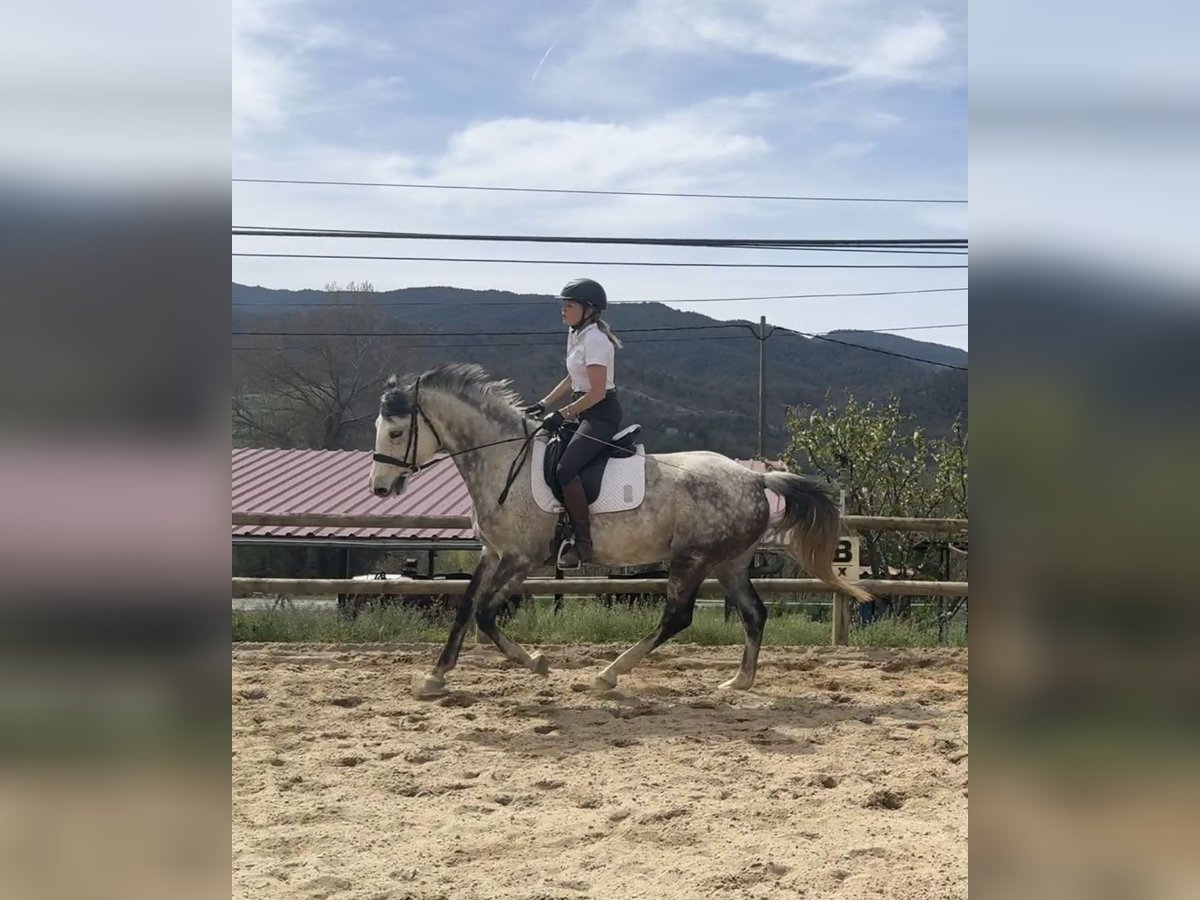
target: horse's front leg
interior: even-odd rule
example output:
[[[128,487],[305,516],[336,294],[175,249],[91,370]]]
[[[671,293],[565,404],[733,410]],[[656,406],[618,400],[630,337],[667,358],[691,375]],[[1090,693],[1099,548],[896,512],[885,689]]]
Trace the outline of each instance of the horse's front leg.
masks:
[[[548,674],[549,668],[548,662],[541,653],[531,655],[499,629],[496,620],[498,611],[510,595],[520,587],[532,566],[532,561],[521,557],[506,555],[502,559],[493,587],[493,592],[490,596],[482,598],[476,613],[476,620],[481,632],[489,638],[506,657],[538,674]]]
[[[415,693],[419,698],[435,696],[443,691],[445,686],[445,675],[456,666],[467,626],[471,621],[477,601],[481,596],[489,597],[496,580],[501,559],[499,554],[485,547],[467,588],[460,600],[447,642],[432,671],[415,685]]]

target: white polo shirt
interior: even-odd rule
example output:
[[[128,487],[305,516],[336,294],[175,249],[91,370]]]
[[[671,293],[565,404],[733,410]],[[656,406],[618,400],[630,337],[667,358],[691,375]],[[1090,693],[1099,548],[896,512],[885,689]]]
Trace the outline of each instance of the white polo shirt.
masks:
[[[593,323],[578,331],[570,330],[568,334],[566,363],[572,390],[586,392],[591,388],[587,368],[591,365],[603,365],[606,369],[606,390],[612,390],[615,386],[614,376],[615,354],[615,347],[606,335]]]

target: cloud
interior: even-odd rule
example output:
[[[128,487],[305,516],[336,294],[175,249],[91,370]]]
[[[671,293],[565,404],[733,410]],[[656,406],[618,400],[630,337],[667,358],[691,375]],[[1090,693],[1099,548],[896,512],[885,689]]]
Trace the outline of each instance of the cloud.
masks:
[[[771,147],[761,136],[738,129],[736,116],[720,116],[717,109],[737,109],[737,104],[706,104],[651,119],[626,123],[523,117],[489,119],[467,124],[453,133],[435,153],[417,158],[327,143],[292,146],[260,160],[243,153],[238,168],[249,173],[258,165],[276,171],[296,171],[315,179],[635,190],[711,190],[717,185],[738,180],[747,169],[768,165]],[[410,228],[414,230],[588,234],[716,233],[738,221],[741,204],[717,201],[545,194],[481,193],[463,191],[313,188],[285,191],[238,185],[235,197],[240,221],[364,228]],[[539,246],[535,253],[526,248],[450,245],[436,248],[444,254],[581,258],[606,256],[596,248]],[[626,248],[619,256],[654,258],[655,252]],[[512,283],[512,267],[500,275],[497,284]],[[398,252],[397,244],[379,247],[382,252]],[[456,280],[474,273],[461,267]],[[421,245],[420,250],[434,253],[434,245]]]
[[[282,7],[294,5],[271,0],[234,0],[232,25],[232,63],[233,77],[232,110],[234,134],[240,136],[254,130],[272,130],[282,128],[287,117],[287,106],[302,92],[303,80],[290,58],[275,45],[275,41],[286,33],[289,27]]]
[[[915,215],[915,220],[924,231],[939,236],[945,235],[954,236],[966,235],[968,231],[968,212],[966,206],[952,205],[919,208]]]
[[[735,163],[741,165],[767,150],[763,138],[724,130],[719,123],[702,121],[690,114],[675,114],[656,122],[631,123],[506,118],[471,125],[453,136],[443,157],[433,167],[449,176],[491,183],[503,178],[508,182],[558,184],[577,183],[584,172],[589,184],[600,187],[652,183],[659,184],[682,167],[707,168]]]
[[[405,95],[401,87],[405,79],[388,73],[365,75],[360,82],[337,90],[318,72],[317,61],[322,53],[338,52],[344,57],[376,62],[395,58],[389,44],[372,33],[358,34],[318,18],[318,10],[306,0],[235,0],[233,7],[232,42],[233,93],[232,97],[234,134],[240,138],[256,131],[281,132],[298,113],[348,104],[367,105],[389,102]]]
[[[850,159],[865,156],[872,152],[876,146],[873,142],[865,141],[836,141],[823,156],[825,160],[843,159]]]
[[[827,69],[834,75],[894,81],[944,80],[958,59],[953,45],[963,28],[957,21],[952,28],[941,20],[962,19],[962,4],[946,4],[941,18],[928,10],[928,5],[892,0],[814,0],[642,0],[631,10],[622,14],[611,24],[627,38],[616,44],[612,32],[597,35],[595,53],[621,56],[649,49],[696,55],[720,52],[765,56],[788,63]]]
[[[926,15],[918,21],[889,29],[878,37],[871,53],[854,67],[853,74],[858,77],[876,77],[890,79],[901,79],[912,77],[937,60],[947,41],[947,31],[940,23]]]

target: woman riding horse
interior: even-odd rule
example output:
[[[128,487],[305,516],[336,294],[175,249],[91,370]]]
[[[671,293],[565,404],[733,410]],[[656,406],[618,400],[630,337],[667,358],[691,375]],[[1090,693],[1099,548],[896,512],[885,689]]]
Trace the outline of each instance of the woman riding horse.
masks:
[[[595,522],[593,557],[606,566],[667,564],[667,600],[659,626],[597,674],[595,686],[608,691],[645,656],[691,624],[697,594],[705,578],[712,574],[738,609],[745,627],[746,641],[740,672],[722,686],[742,690],[753,686],[767,611],[750,578],[749,567],[768,530],[780,535],[788,552],[828,586],[865,602],[873,599],[865,590],[838,577],[832,565],[841,525],[838,505],[825,485],[788,472],[757,472],[715,452],[695,451],[645,455],[645,495],[654,501],[606,514]],[[545,558],[545,550],[556,528],[556,515],[541,509],[534,495],[531,458],[513,445],[528,443],[529,433],[517,396],[504,381],[496,381],[477,365],[443,365],[405,381],[391,378],[381,399],[369,487],[378,498],[402,493],[409,477],[445,453],[455,463],[471,497],[473,528],[484,550],[460,603],[447,642],[432,671],[415,686],[419,696],[434,696],[445,688],[445,677],[456,665],[468,623],[474,619],[480,630],[510,659],[538,674],[549,671],[545,655],[529,653],[499,629],[497,615],[509,595],[519,592],[528,574]],[[767,491],[782,498],[783,514],[773,522]]]
[[[566,362],[567,375],[541,400],[524,410],[530,415],[544,415],[543,424],[548,431],[556,431],[567,418],[578,418],[579,426],[563,453],[557,466],[556,475],[562,490],[563,502],[572,524],[574,540],[563,547],[558,559],[563,568],[574,568],[591,559],[593,551],[588,502],[579,476],[584,466],[606,449],[607,444],[620,429],[622,413],[615,386],[615,350],[623,345],[600,316],[607,307],[606,293],[600,284],[588,278],[578,278],[565,285],[559,295],[562,320],[568,327]],[[557,411],[545,412],[570,391],[572,401]]]

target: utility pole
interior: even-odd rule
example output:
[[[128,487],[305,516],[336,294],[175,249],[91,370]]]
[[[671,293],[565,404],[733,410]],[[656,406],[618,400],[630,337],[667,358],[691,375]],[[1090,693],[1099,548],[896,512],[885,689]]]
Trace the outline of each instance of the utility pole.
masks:
[[[765,459],[765,450],[764,446],[766,413],[765,394],[766,379],[765,356],[766,324],[766,317],[761,315],[758,332],[759,346],[758,391],[758,433],[757,454],[760,459]]]

